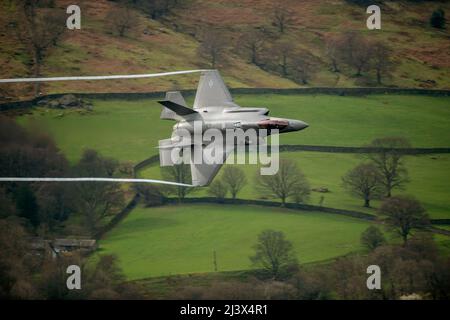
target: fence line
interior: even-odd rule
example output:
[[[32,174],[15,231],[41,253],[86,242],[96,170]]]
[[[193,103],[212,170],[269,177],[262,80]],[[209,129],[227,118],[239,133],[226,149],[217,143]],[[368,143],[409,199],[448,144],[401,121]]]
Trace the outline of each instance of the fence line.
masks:
[[[300,210],[318,211],[327,213],[338,214],[360,219],[371,221],[374,221],[377,217],[376,215],[357,211],[327,207],[305,204],[286,203],[284,207],[282,207],[280,202],[261,200],[239,199],[219,199],[211,197],[198,197],[196,198],[187,198],[183,199],[183,203],[201,203],[224,204],[247,205],[255,205],[268,207],[287,208],[287,209]],[[450,219],[430,219],[430,223],[434,225],[450,225]],[[429,228],[432,231],[450,236],[450,231],[448,231],[434,226]],[[179,203],[178,199],[174,198],[165,198],[165,204],[175,204]]]
[[[117,214],[113,217],[109,223],[104,226],[98,230],[94,236],[97,240],[101,238],[105,234],[111,230],[121,221],[137,206],[140,201],[140,194],[136,193],[133,197],[131,201]]]
[[[450,96],[450,90],[440,89],[401,88],[386,88],[382,87],[352,88],[316,87],[312,88],[290,88],[286,89],[270,88],[238,88],[230,89],[231,93],[236,94],[279,94],[288,95],[305,94],[309,95],[313,94],[326,94],[344,96],[357,96],[375,94],[409,94],[435,96]],[[149,98],[163,98],[166,92],[156,92],[130,93],[70,93],[80,98],[93,99],[101,99],[105,100],[118,99],[135,100]],[[42,96],[29,100],[0,103],[0,111],[9,110],[17,108],[28,108],[32,107],[42,100],[47,99],[56,99],[69,93],[57,93],[59,94],[50,94]],[[186,96],[193,95],[197,91],[193,90],[182,90],[181,92]]]
[[[131,201],[117,214],[112,219],[109,223],[102,228],[95,234],[95,238],[98,239],[102,238],[105,234],[111,230],[131,212],[139,203],[141,199],[140,194],[136,192]],[[137,179],[137,174],[139,170],[140,170],[146,166],[155,163],[159,158],[159,154],[154,156],[150,157],[141,161],[133,166],[133,177]]]
[[[183,203],[211,203],[216,204],[218,203],[223,204],[246,205],[255,205],[269,207],[285,208],[289,209],[298,210],[302,210],[317,211],[329,213],[339,214],[361,219],[372,221],[376,219],[376,216],[371,214],[356,211],[326,207],[319,206],[306,204],[286,203],[284,207],[281,207],[281,202],[261,200],[239,199],[224,199],[218,200],[217,198],[209,197],[198,197],[196,198],[190,197],[183,199]],[[164,202],[172,204],[178,203],[178,199],[174,198],[166,198]]]
[[[279,149],[281,153],[282,152],[310,151],[319,152],[342,153],[374,153],[378,152],[386,150],[382,148],[364,147],[340,146],[330,146],[308,145],[280,145]],[[388,150],[393,150],[403,154],[409,155],[432,154],[437,154],[450,153],[450,147],[435,147],[431,148],[392,148]]]

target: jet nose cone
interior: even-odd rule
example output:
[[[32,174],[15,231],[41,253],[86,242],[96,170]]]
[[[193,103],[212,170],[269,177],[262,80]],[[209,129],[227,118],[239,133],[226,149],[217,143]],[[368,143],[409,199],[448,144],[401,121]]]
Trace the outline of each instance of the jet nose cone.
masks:
[[[309,125],[305,122],[298,120],[290,120],[289,122],[289,126],[293,129],[291,130],[298,131],[307,128]]]

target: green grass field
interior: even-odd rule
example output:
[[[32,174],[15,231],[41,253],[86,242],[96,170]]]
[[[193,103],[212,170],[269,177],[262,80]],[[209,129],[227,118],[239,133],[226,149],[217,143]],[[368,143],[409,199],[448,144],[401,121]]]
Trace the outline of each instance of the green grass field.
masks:
[[[311,125],[304,131],[280,136],[280,144],[300,144],[346,146],[360,146],[366,144],[376,137],[389,136],[402,136],[410,139],[413,145],[417,147],[434,147],[450,145],[450,117],[449,98],[400,95],[371,95],[363,97],[345,97],[330,95],[247,95],[236,97],[237,102],[244,106],[265,106],[269,108],[272,116],[302,119]]]
[[[255,206],[185,205],[181,206],[174,205],[165,207],[149,208],[138,207],[100,242],[100,254],[114,254],[118,256],[120,265],[129,280],[171,275],[214,272],[213,254],[216,250],[218,272],[252,269],[249,257],[253,252],[252,246],[256,243],[257,236],[263,229],[272,229],[284,232],[288,240],[292,241],[298,258],[301,264],[319,262],[357,251],[364,250],[360,244],[360,234],[370,225],[367,221],[339,215],[314,212],[297,211],[279,208],[271,208]],[[435,239],[442,253],[450,255],[450,240],[447,236],[435,235]],[[389,241],[397,241],[396,237],[386,234]]]
[[[414,146],[426,147],[441,146],[450,146],[450,108],[448,108],[448,98],[400,95],[372,95],[364,97],[345,97],[326,95],[238,95],[235,100],[243,106],[265,106],[271,108],[271,115],[303,119],[311,125],[304,131],[280,135],[280,144],[304,144],[358,146],[365,144],[375,137],[394,135],[404,136],[410,139]],[[124,161],[128,160],[136,162],[158,153],[156,146],[159,140],[170,136],[172,122],[159,119],[161,107],[153,100],[120,101],[93,100],[94,112],[90,114],[83,114],[75,110],[68,111],[37,109],[30,115],[20,117],[19,121],[25,125],[35,123],[51,133],[55,138],[58,145],[71,161],[76,161],[84,148],[93,148],[108,156]],[[355,155],[332,153],[300,152],[302,153],[283,153],[282,157],[295,158],[314,187],[326,186],[332,192],[324,194],[313,193],[309,202],[316,205],[323,194],[326,206],[373,212],[373,210],[363,208],[358,200],[344,192],[341,185],[341,176],[360,160]],[[450,157],[445,155],[411,156],[406,158],[411,180],[404,192],[412,194],[422,201],[433,218],[450,218],[450,198],[448,194],[450,179]],[[143,177],[154,178],[160,177],[159,168],[151,167],[141,173]],[[250,184],[239,195],[243,198],[258,198]],[[250,181],[252,181],[256,167],[245,166]],[[193,97],[189,97],[188,102],[192,103]]]
[[[36,110],[32,116],[21,117],[19,121],[26,123],[34,123],[51,133],[66,156],[72,161],[76,161],[84,149],[89,148],[95,149],[107,156],[113,157],[119,160],[137,162],[157,152],[156,146],[159,139],[167,138],[171,131],[171,122],[159,120],[160,109],[153,100],[127,101],[121,100],[107,101],[93,100],[95,111],[91,114],[83,115],[74,110],[68,111],[40,109]],[[61,113],[65,116],[58,117]]]
[[[122,268],[129,279],[213,271],[213,251],[217,252],[218,271],[244,270],[252,267],[248,258],[259,231],[268,228],[282,230],[293,243],[301,263],[316,262],[360,250],[359,235],[368,226],[368,222],[342,216],[313,212],[296,212],[283,209],[237,206],[192,205],[183,207],[171,206],[149,209],[137,208],[100,242],[101,252],[118,254]],[[362,97],[347,97],[315,95],[238,95],[235,100],[243,106],[264,106],[271,109],[271,115],[302,119],[311,124],[307,130],[280,136],[280,144],[305,144],[355,146],[363,145],[378,136],[399,135],[409,138],[415,147],[450,146],[450,111],[447,98],[417,96],[381,95]],[[18,121],[27,127],[34,124],[51,133],[61,149],[73,163],[85,148],[95,148],[103,154],[120,160],[137,162],[157,153],[157,141],[170,136],[172,122],[159,120],[160,108],[154,100],[120,101],[93,100],[94,112],[86,115],[77,110],[49,110],[38,108],[30,115],[19,117]],[[284,153],[280,156],[295,159],[309,180],[312,187],[327,187],[331,192],[324,194],[313,192],[309,203],[318,204],[320,196],[325,196],[323,206],[365,211],[375,214],[375,209],[363,209],[360,199],[354,199],[341,188],[341,176],[362,159],[350,154],[307,152]],[[448,194],[450,179],[450,155],[407,156],[406,161],[411,180],[404,192],[414,195],[422,202],[433,218],[450,218],[450,198]],[[244,168],[250,182],[238,197],[250,199],[260,197],[253,190],[252,183],[257,167],[248,165]],[[157,165],[141,171],[143,177],[160,178],[160,170]],[[447,237],[439,235],[435,237],[444,253],[450,253],[450,242]],[[195,196],[207,195],[204,189],[191,194]],[[187,100],[192,104],[192,96]],[[379,205],[375,200],[374,207]]]
[[[306,130],[280,136],[280,144],[302,144],[348,146],[360,146],[370,142],[373,138],[394,135],[406,137],[417,147],[443,147],[450,146],[450,117],[449,98],[401,95],[371,95],[364,97],[345,97],[329,95],[237,95],[235,101],[245,107],[260,106],[269,107],[272,116],[295,118],[304,120],[311,125]],[[159,119],[161,109],[155,100],[148,99],[135,101],[113,100],[109,101],[93,100],[95,112],[86,116],[74,111],[69,111],[37,109],[32,115],[18,118],[22,123],[35,122],[53,134],[58,144],[71,161],[77,160],[84,148],[94,148],[106,155],[122,160],[130,160],[136,162],[156,153],[158,140],[170,137],[173,122]],[[192,102],[192,97],[187,101]]]
[[[252,253],[252,246],[256,243],[257,235],[264,229],[282,230],[293,244],[300,262],[305,263],[328,259],[362,249],[359,243],[360,234],[369,224],[368,222],[343,216],[313,212],[300,212],[283,209],[248,206],[185,205],[154,208],[137,208],[109,234],[100,243],[100,254],[113,253],[119,257],[121,266],[129,280],[156,276],[214,271],[213,262],[213,252],[216,251],[218,271],[242,270],[251,268],[249,257]]]
[[[280,157],[294,159],[305,174],[313,188],[322,187],[328,188],[330,192],[324,193],[312,192],[308,203],[317,205],[322,195],[324,199],[323,206],[360,211],[375,214],[380,201],[372,201],[373,208],[368,209],[363,207],[363,201],[348,194],[344,189],[341,183],[341,177],[350,169],[363,160],[360,156],[349,154],[313,152],[283,152]],[[394,194],[411,194],[420,200],[432,218],[450,218],[450,155],[441,154],[435,155],[407,156],[405,161],[409,172],[410,181],[406,186],[405,190],[395,191]],[[256,192],[254,186],[254,178],[258,171],[257,166],[253,165],[239,166],[245,169],[248,183],[239,194],[239,198],[250,199],[258,199],[261,195]],[[140,173],[140,177],[161,179],[160,167],[156,165],[145,168]],[[207,196],[207,189],[203,188],[190,195],[195,196]]]

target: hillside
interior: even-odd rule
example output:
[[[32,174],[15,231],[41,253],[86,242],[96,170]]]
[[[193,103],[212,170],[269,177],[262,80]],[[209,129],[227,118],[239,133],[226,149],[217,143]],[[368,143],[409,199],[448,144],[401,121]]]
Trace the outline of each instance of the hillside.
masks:
[[[138,279],[156,276],[214,271],[213,255],[216,251],[217,271],[245,270],[252,267],[249,257],[252,253],[252,246],[256,241],[258,233],[267,228],[283,231],[296,248],[299,261],[304,263],[321,261],[363,249],[358,241],[361,232],[369,225],[368,221],[317,212],[298,212],[286,209],[271,209],[249,206],[229,206],[225,208],[215,205],[184,205],[182,210],[177,206],[169,206],[148,209],[140,207],[135,210],[100,242],[102,253],[113,253],[119,257],[122,267],[128,279]]]
[[[114,31],[108,14],[115,8],[125,8],[121,1],[80,1],[82,16],[82,29],[74,31],[66,30],[57,44],[46,52],[41,70],[42,76],[129,74],[191,69],[209,67],[207,58],[199,55],[198,48],[205,30],[214,29],[225,39],[223,55],[217,66],[230,87],[268,87],[285,88],[301,86],[298,82],[282,77],[279,71],[250,63],[249,57],[242,52],[243,44],[241,36],[253,30],[265,30],[267,37],[260,53],[267,60],[271,59],[273,44],[279,42],[288,43],[308,56],[311,70],[307,86],[362,86],[373,85],[373,71],[367,72],[361,77],[354,77],[351,70],[343,67],[340,73],[331,72],[329,60],[326,55],[325,38],[352,30],[372,39],[381,40],[393,50],[392,58],[396,67],[382,85],[409,87],[450,88],[450,45],[448,29],[440,30],[430,27],[428,21],[432,11],[439,7],[450,13],[450,4],[438,1],[415,2],[407,1],[385,1],[382,7],[382,31],[367,31],[365,7],[349,4],[345,0],[327,1],[286,1],[292,16],[289,25],[281,35],[273,24],[273,0],[219,0],[215,1],[195,0],[178,0],[167,14],[151,20],[147,11],[138,6],[132,6],[130,10],[135,14],[136,22],[133,31],[120,38]],[[29,53],[17,37],[14,23],[19,17],[16,1],[1,1],[0,6],[0,42],[0,73],[2,78],[32,76],[33,62]],[[143,92],[195,87],[197,80],[196,74],[174,77],[145,80],[54,83],[42,85],[42,93],[73,92]],[[30,97],[31,87],[23,84],[0,86],[0,97]],[[56,0],[56,6],[62,10],[72,1]]]
[[[388,135],[398,135],[409,139],[415,147],[445,147],[450,145],[448,130],[450,126],[450,111],[447,107],[448,102],[446,97],[431,97],[408,95],[372,95],[368,97],[345,97],[324,95],[235,95],[236,102],[243,106],[261,105],[269,108],[273,116],[290,117],[303,119],[311,125],[307,130],[280,136],[280,144],[293,144],[362,146],[377,137]],[[56,110],[37,108],[29,115],[18,117],[18,121],[29,128],[38,127],[43,128],[51,134],[63,152],[72,163],[76,162],[85,148],[92,148],[107,156],[123,161],[138,162],[158,153],[156,146],[159,140],[168,137],[173,123],[168,121],[152,121],[158,118],[161,109],[155,100],[143,99],[134,101],[118,100],[92,100],[94,111],[88,115],[74,110]],[[364,210],[361,201],[352,197],[343,188],[341,178],[347,171],[361,161],[361,157],[353,154],[306,152],[283,152],[281,156],[294,159],[302,169],[313,187],[327,187],[331,192],[324,194],[313,191],[309,204],[318,204],[322,195],[326,197],[323,203],[327,206],[359,211]],[[433,218],[450,218],[450,199],[448,195],[450,184],[450,156],[445,154],[437,155],[410,156],[405,160],[410,176],[410,182],[404,192],[415,195],[423,204]],[[139,173],[142,178],[161,179],[160,166],[154,165],[146,168]],[[258,199],[260,195],[256,192],[253,184],[249,183],[238,196],[245,199]],[[253,181],[256,170],[255,166],[245,165],[248,181]],[[193,194],[195,197],[207,195],[207,189]],[[368,209],[368,213],[375,213],[375,209]],[[378,207],[379,202],[373,202],[374,208]],[[187,97],[188,103],[192,103],[192,97]]]

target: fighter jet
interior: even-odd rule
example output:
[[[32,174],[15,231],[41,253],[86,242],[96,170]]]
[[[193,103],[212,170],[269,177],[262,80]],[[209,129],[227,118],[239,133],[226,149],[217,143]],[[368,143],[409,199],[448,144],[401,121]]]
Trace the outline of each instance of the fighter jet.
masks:
[[[146,74],[94,76],[72,76],[56,77],[0,79],[0,83],[11,83],[63,81],[102,80],[127,79],[135,79],[159,77],[201,72],[201,75],[194,102],[193,108],[189,108],[180,92],[167,92],[165,100],[159,101],[164,107],[161,114],[161,119],[174,120],[178,122],[174,125],[171,138],[159,140],[160,160],[160,166],[172,166],[178,164],[173,161],[173,150],[184,150],[188,148],[199,150],[203,154],[213,149],[223,160],[216,163],[197,163],[193,161],[189,162],[191,170],[192,185],[176,182],[147,179],[117,179],[97,177],[70,178],[14,177],[0,177],[0,181],[106,181],[154,183],[189,186],[207,186],[214,178],[227,158],[239,142],[233,139],[231,143],[227,140],[225,144],[214,141],[203,140],[199,143],[194,139],[186,139],[181,133],[195,134],[195,125],[200,123],[202,129],[216,129],[222,132],[233,130],[261,129],[269,135],[273,133],[283,133],[297,131],[307,128],[308,124],[299,120],[268,117],[269,110],[265,108],[243,108],[234,103],[229,91],[217,70],[204,70],[200,69]],[[264,137],[259,137],[253,141],[243,141],[250,145],[265,143]]]
[[[171,138],[159,140],[160,166],[171,166],[176,165],[171,155],[174,149],[186,149],[194,146],[195,139],[185,139],[185,131],[193,135],[195,123],[200,123],[203,129],[217,129],[224,133],[228,130],[266,129],[269,135],[275,129],[280,133],[297,131],[307,128],[308,124],[300,120],[269,117],[269,110],[265,108],[247,108],[241,107],[234,102],[229,91],[217,70],[207,70],[202,72],[196,93],[193,108],[189,108],[180,92],[176,91],[167,92],[164,100],[158,102],[164,106],[160,117],[161,119],[178,121],[173,127]],[[231,143],[227,141],[216,146],[214,141],[202,141],[199,146],[204,154],[206,150],[213,148],[220,151],[223,161],[216,163],[198,163],[190,162],[192,186],[206,186],[210,184],[231,152],[233,152],[238,142],[234,138]],[[260,138],[254,141],[247,141],[246,144],[263,143]]]

